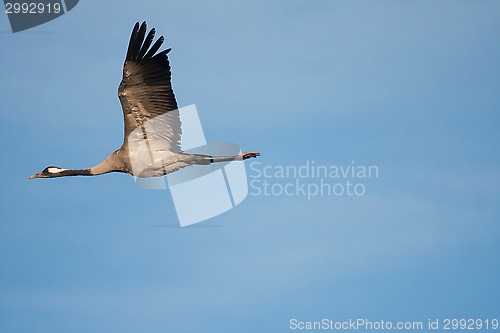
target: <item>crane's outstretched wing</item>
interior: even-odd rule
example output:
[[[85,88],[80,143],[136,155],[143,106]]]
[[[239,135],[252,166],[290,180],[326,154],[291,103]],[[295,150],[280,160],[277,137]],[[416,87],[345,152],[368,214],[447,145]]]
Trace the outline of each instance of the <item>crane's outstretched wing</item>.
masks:
[[[151,29],[146,37],[146,23],[142,22],[141,27],[137,21],[132,32],[123,70],[123,78],[119,86],[118,93],[122,105],[124,116],[124,145],[129,139],[136,140],[146,140],[150,144],[160,145],[171,151],[180,151],[181,124],[177,105],[171,84],[171,76],[170,67],[167,55],[170,49],[164,50],[157,53],[164,40],[163,35],[151,46],[155,33],[155,28]]]

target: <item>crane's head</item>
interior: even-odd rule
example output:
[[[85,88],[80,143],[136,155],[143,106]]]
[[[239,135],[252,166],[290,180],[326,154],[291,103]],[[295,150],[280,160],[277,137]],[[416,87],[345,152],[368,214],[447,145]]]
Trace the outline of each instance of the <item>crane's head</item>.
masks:
[[[28,178],[28,179],[41,178],[45,178],[60,177],[65,175],[64,173],[67,169],[60,168],[55,166],[49,166],[40,172],[33,175]]]

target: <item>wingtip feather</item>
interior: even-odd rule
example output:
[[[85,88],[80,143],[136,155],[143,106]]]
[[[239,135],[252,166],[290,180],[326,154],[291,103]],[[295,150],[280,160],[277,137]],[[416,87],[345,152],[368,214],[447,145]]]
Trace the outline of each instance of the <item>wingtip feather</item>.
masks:
[[[159,49],[165,40],[163,36],[160,36],[152,46],[151,45],[154,38],[156,31],[153,27],[149,32],[147,36],[146,35],[147,25],[145,20],[142,23],[136,22],[133,28],[126,57],[126,61],[128,60],[135,61],[152,58]],[[157,54],[162,54],[166,55],[172,49],[168,49]]]

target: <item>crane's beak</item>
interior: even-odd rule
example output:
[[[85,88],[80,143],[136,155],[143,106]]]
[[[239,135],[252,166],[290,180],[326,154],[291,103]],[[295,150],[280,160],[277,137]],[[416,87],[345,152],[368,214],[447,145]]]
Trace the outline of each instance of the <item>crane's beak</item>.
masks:
[[[30,179],[41,178],[45,178],[42,174],[41,172],[38,173],[33,175],[29,177],[28,176],[28,180]]]

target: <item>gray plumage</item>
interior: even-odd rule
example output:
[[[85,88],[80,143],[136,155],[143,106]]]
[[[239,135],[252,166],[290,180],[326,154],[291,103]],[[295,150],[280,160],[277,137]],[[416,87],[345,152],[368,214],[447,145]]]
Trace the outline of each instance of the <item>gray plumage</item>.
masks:
[[[169,49],[158,52],[164,40],[163,35],[153,44],[155,29],[151,29],[146,37],[146,22],[140,24],[136,22],[132,32],[123,69],[123,77],[118,89],[118,95],[122,106],[124,118],[124,140],[122,146],[111,154],[101,163],[88,169],[82,169],[72,170],[51,166],[28,178],[49,178],[80,175],[85,176],[91,176],[114,172],[121,172],[140,177],[162,176],[193,164],[207,164],[261,156],[255,152],[249,152],[235,156],[213,156],[183,153],[180,146],[181,133],[181,123],[177,104],[171,84],[171,77],[170,64],[168,58]]]

